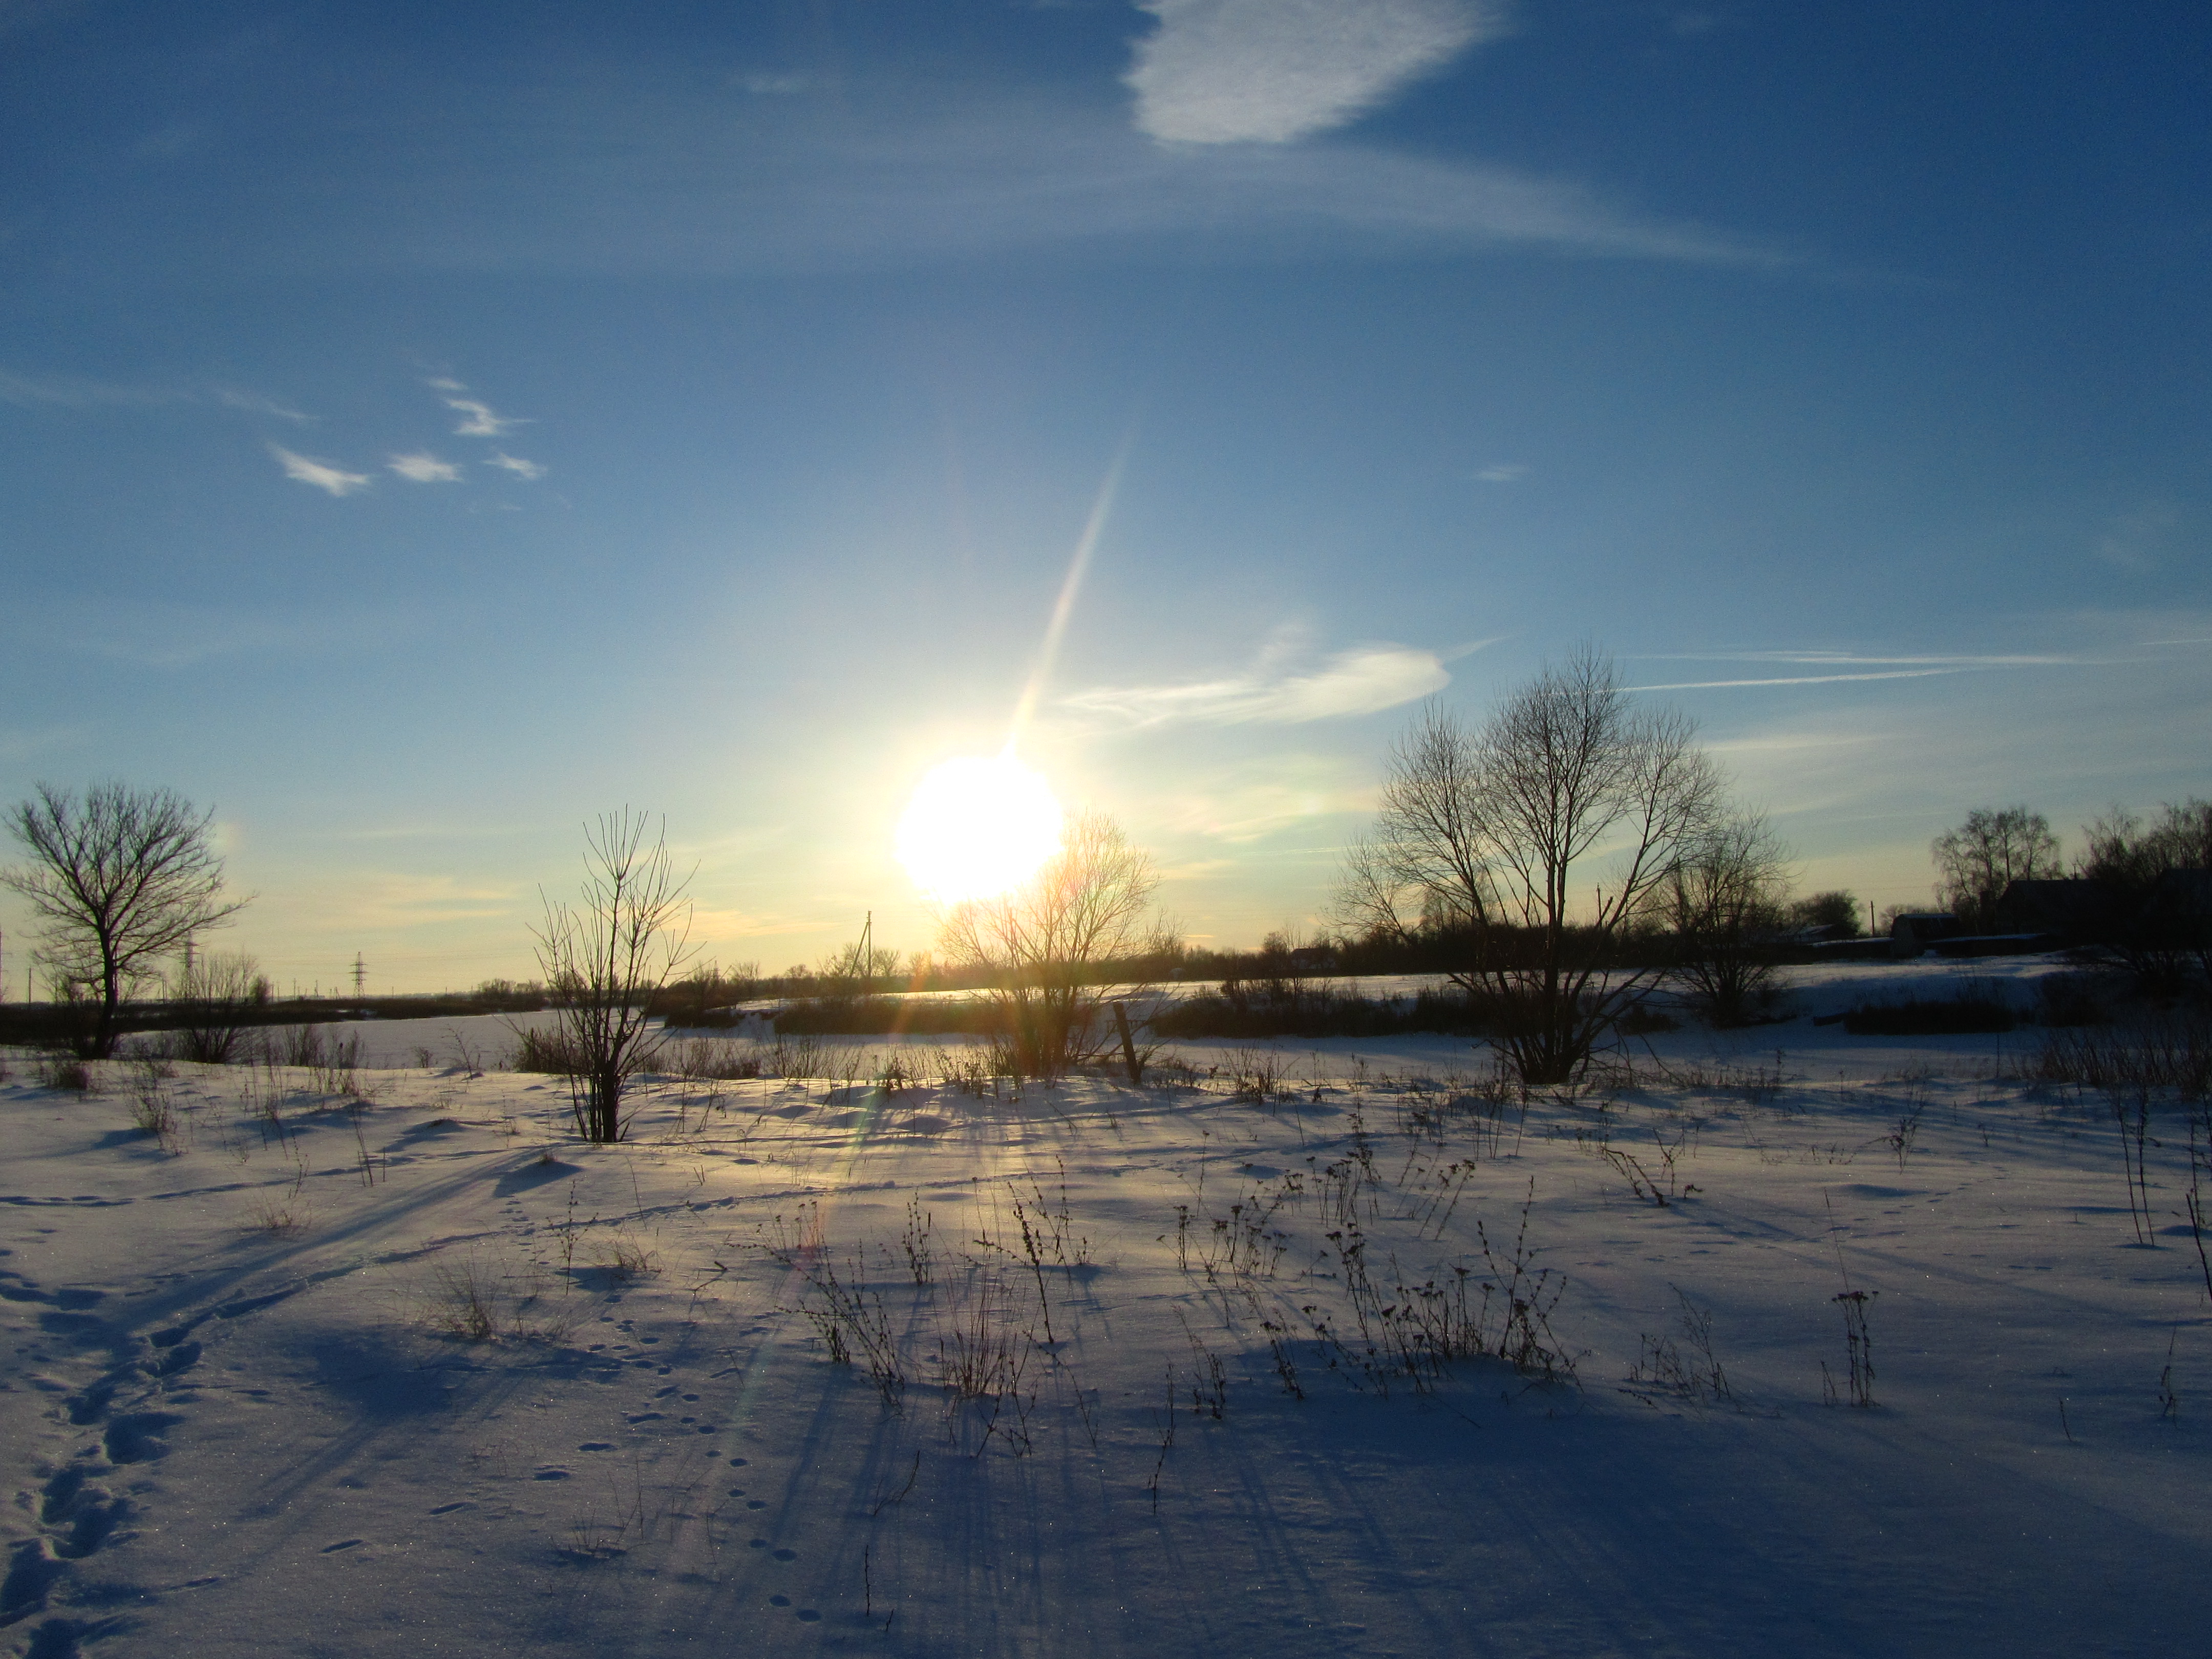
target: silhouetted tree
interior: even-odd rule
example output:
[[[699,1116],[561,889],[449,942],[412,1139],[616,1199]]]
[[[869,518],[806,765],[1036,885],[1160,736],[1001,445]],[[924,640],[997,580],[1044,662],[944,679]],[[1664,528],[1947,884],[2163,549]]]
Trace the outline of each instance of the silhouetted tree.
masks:
[[[137,790],[118,781],[90,786],[82,797],[40,783],[33,799],[18,804],[8,818],[9,832],[30,855],[30,863],[0,872],[0,882],[24,896],[42,924],[40,954],[58,984],[83,987],[94,994],[92,1026],[78,1045],[87,1058],[106,1058],[115,1046],[118,1004],[193,935],[220,926],[251,901],[224,896],[223,863],[210,842],[213,812],[198,813],[188,801],[167,789]]]
[[[626,1133],[621,1105],[628,1080],[647,1066],[657,1048],[649,1006],[687,956],[691,907],[683,895],[689,880],[675,878],[663,830],[649,848],[644,842],[647,822],[624,809],[587,828],[582,900],[575,907],[545,897],[544,924],[535,931],[538,959],[555,1005],[557,1042],[570,1085],[572,1114],[580,1134],[589,1142],[613,1143]]]
[[[1938,899],[1975,931],[1994,931],[1998,902],[2010,881],[2054,878],[2061,873],[2058,842],[2044,817],[2021,805],[2001,809],[1974,809],[1961,826],[1936,837],[1930,848],[1938,873]]]
[[[1101,1049],[1106,1039],[1099,1018],[1108,988],[1091,982],[1099,965],[1168,954],[1175,945],[1170,932],[1150,910],[1157,880],[1146,855],[1130,845],[1121,828],[1103,812],[1074,814],[1064,829],[1061,849],[1028,881],[1004,896],[963,902],[945,913],[939,948],[951,965],[981,969],[990,975],[986,994],[999,1006],[1011,1043],[1010,1063],[1019,1075],[1054,1078]]]
[[[1690,839],[1655,889],[1650,913],[1670,931],[1676,956],[1676,971],[1695,1002],[1717,1027],[1748,1024],[1771,999],[1777,969],[1776,938],[1784,924],[1790,852],[1761,816],[1748,813],[1724,819]]]
[[[1620,933],[1646,907],[1653,890],[1719,816],[1720,781],[1686,716],[1630,699],[1610,660],[1586,648],[1516,692],[1477,730],[1432,706],[1392,751],[1375,829],[1347,851],[1338,899],[1339,919],[1358,932],[1408,939],[1424,932],[1465,941],[1449,976],[1484,1006],[1493,1029],[1491,1041],[1527,1083],[1571,1082],[1586,1068],[1595,1044],[1648,988],[1657,969],[1607,970]]]

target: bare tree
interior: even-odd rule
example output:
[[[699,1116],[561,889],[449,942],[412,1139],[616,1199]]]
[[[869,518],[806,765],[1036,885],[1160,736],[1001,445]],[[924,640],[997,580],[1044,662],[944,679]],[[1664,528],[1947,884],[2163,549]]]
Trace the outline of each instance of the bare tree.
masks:
[[[691,908],[684,894],[689,880],[675,878],[663,830],[647,847],[646,818],[625,809],[587,827],[582,900],[576,907],[545,897],[544,925],[534,932],[537,957],[556,1010],[557,1040],[570,1085],[572,1114],[580,1137],[594,1143],[617,1143],[627,1132],[621,1106],[627,1082],[649,1065],[657,1048],[649,1005],[687,957]]]
[[[1017,1073],[1050,1079],[1091,1056],[1106,1041],[1099,1017],[1108,988],[1091,982],[1100,965],[1155,957],[1172,949],[1174,939],[1149,908],[1157,880],[1146,855],[1133,847],[1109,816],[1088,811],[1070,818],[1060,852],[1021,887],[997,897],[963,902],[943,916],[939,949],[953,965],[982,969],[990,978],[988,994],[1003,1014]]]
[[[187,800],[167,789],[137,790],[118,781],[90,786],[82,797],[38,783],[35,799],[18,804],[9,817],[8,830],[32,861],[0,872],[0,883],[23,896],[43,925],[40,955],[60,983],[97,992],[93,1028],[80,1044],[87,1058],[106,1058],[115,1047],[118,1005],[191,936],[222,925],[251,900],[225,897],[222,861],[210,843],[213,812],[198,813]]]
[[[2010,881],[2057,878],[2061,872],[2058,842],[2044,817],[2021,805],[2001,809],[1974,809],[1962,825],[1936,838],[1930,848],[1938,872],[1937,896],[1972,928],[1984,931],[1996,927],[1997,903]]]
[[[1777,971],[1773,940],[1784,922],[1790,852],[1761,815],[1744,813],[1723,818],[1689,841],[1654,890],[1650,914],[1670,931],[1674,948],[1677,975],[1714,1025],[1732,1026],[1748,1024],[1771,998]]]
[[[2194,799],[2162,806],[2160,817],[2148,823],[2119,805],[2083,828],[2087,851],[2077,864],[2076,874],[2100,883],[2104,897],[2092,922],[2093,935],[2131,969],[2146,988],[2162,995],[2182,988],[2192,963],[2197,972],[2212,977],[2212,801]]]
[[[1553,1085],[1577,1078],[1605,1032],[1648,989],[1654,970],[1608,969],[1620,933],[1695,838],[1709,830],[1717,813],[1719,776],[1697,746],[1686,716],[1632,702],[1609,659],[1585,648],[1513,694],[1478,731],[1431,708],[1393,750],[1375,830],[1349,850],[1337,903],[1340,918],[1368,932],[1407,937],[1423,932],[1465,938],[1465,965],[1450,975],[1484,1006],[1496,1046],[1526,1082]]]

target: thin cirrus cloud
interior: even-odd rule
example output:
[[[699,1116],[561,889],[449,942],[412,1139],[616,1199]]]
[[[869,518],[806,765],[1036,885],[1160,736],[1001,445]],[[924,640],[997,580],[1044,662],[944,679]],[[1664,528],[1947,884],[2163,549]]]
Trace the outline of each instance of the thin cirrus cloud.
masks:
[[[218,387],[216,392],[216,400],[224,406],[250,413],[266,415],[297,424],[312,424],[318,418],[260,394],[233,388]]]
[[[1257,672],[1182,684],[1095,689],[1061,698],[1061,707],[1142,728],[1174,724],[1295,724],[1375,713],[1432,694],[1449,684],[1450,677],[1436,653],[1388,644],[1358,647],[1336,654],[1316,672],[1294,676]]]
[[[1159,20],[1158,30],[1139,42],[1127,82],[1135,94],[1134,124],[1146,135],[1165,141],[1206,144],[1248,142],[1279,144],[1346,125],[1384,102],[1410,82],[1443,65],[1471,45],[1504,32],[1504,8],[1476,0],[1139,0]]]
[[[1133,125],[1121,100],[1070,100],[1020,88],[958,95],[900,79],[869,83],[866,96],[696,100],[605,70],[573,86],[524,88],[491,110],[457,95],[410,133],[427,158],[402,191],[383,176],[347,176],[343,216],[264,226],[270,256],[294,269],[541,270],[747,274],[864,268],[989,257],[1022,247],[1150,246],[1182,258],[1197,239],[1262,258],[1531,246],[1587,257],[1771,267],[1801,263],[1802,254],[1702,225],[1647,216],[1577,181],[1330,137],[1306,143],[1161,143]],[[473,438],[498,436],[512,422],[454,376],[429,380]],[[253,240],[251,222],[193,256],[228,264]]]
[[[444,461],[427,451],[391,456],[387,464],[390,471],[409,480],[418,483],[456,483],[460,481],[463,472],[458,465]]]
[[[545,468],[538,464],[500,452],[483,461],[483,465],[504,470],[526,481],[534,481],[544,477]]]
[[[1655,658],[1658,660],[1728,661],[1817,667],[1829,672],[1802,675],[1734,678],[1642,684],[1625,688],[1637,692],[1838,684],[1933,678],[1996,668],[2078,665],[2083,659],[2074,655],[2025,653],[1948,655],[1868,656],[1831,651],[1756,651]]]
[[[278,460],[288,477],[324,490],[335,497],[343,497],[365,489],[372,483],[368,475],[349,472],[325,461],[303,456],[271,442],[268,447],[270,454]]]
[[[74,375],[28,375],[0,369],[0,401],[22,407],[45,405],[78,410],[101,408],[144,408],[194,401],[191,393],[170,388],[118,385]]]

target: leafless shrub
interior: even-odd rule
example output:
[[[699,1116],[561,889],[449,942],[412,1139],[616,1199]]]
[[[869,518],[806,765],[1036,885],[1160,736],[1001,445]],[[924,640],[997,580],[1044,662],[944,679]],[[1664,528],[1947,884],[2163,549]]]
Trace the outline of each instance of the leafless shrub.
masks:
[[[662,836],[646,847],[647,820],[625,810],[602,817],[587,834],[582,898],[578,907],[545,898],[544,923],[536,930],[537,952],[555,1007],[562,1051],[568,1060],[571,1111],[578,1133],[586,1141],[611,1144],[623,1139],[623,1094],[630,1079],[651,1066],[658,1040],[648,1012],[653,1000],[686,956],[690,913]]]
[[[762,1058],[756,1051],[739,1052],[736,1044],[727,1039],[697,1037],[669,1049],[664,1058],[674,1074],[690,1079],[742,1080],[759,1078],[762,1074]]]
[[[179,1121],[174,1101],[165,1080],[151,1077],[140,1081],[134,1091],[131,1115],[133,1125],[143,1134],[155,1138],[164,1153],[175,1157],[182,1152]]]
[[[1231,1097],[1261,1103],[1281,1096],[1285,1086],[1283,1058],[1273,1050],[1238,1048],[1224,1054],[1222,1067],[1230,1080]]]
[[[2188,1099],[2202,1100],[2212,1094],[2212,1019],[2199,1012],[2180,1012],[2125,1025],[2052,1031],[2028,1067],[2034,1080],[2100,1089],[2145,1087],[2171,1091]]]
[[[784,1217],[775,1217],[776,1239],[767,1247],[771,1256],[800,1279],[804,1286],[797,1310],[815,1328],[832,1364],[848,1364],[859,1355],[887,1406],[897,1406],[907,1385],[906,1365],[880,1297],[866,1287],[864,1255],[856,1248],[848,1273],[841,1277],[832,1251],[823,1240],[817,1212],[810,1211],[799,1218],[795,1233]]]
[[[414,1299],[419,1322],[431,1330],[465,1341],[557,1342],[571,1332],[584,1316],[584,1304],[570,1297],[549,1296],[544,1290],[541,1273],[527,1264],[518,1266],[501,1255],[472,1249],[458,1254],[434,1255]]]
[[[82,1093],[98,1092],[96,1073],[86,1061],[63,1054],[50,1054],[40,1057],[33,1073],[40,1086],[51,1090]]]
[[[1875,1403],[1872,1389],[1876,1372],[1872,1360],[1869,1309],[1879,1292],[1852,1289],[1838,1293],[1832,1299],[1842,1311],[1846,1336],[1848,1382],[1850,1403],[1856,1407],[1871,1407]],[[1825,1391],[1830,1404],[1834,1403],[1833,1386],[1824,1362],[1822,1368]]]
[[[1655,1337],[1646,1334],[1641,1338],[1638,1359],[1629,1373],[1628,1382],[1637,1391],[1661,1392],[1687,1399],[1707,1399],[1716,1402],[1734,1403],[1734,1396],[1723,1369],[1711,1352],[1711,1312],[1694,1305],[1679,1288],[1671,1286],[1679,1305],[1676,1332]]]

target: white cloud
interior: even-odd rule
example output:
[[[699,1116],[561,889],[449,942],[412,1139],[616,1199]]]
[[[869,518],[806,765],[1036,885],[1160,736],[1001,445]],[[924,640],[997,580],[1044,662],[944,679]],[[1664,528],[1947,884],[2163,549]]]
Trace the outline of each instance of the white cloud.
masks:
[[[367,475],[347,472],[327,463],[305,457],[272,443],[268,446],[269,452],[281,463],[287,477],[325,490],[335,497],[342,497],[368,487],[371,481]]]
[[[1414,78],[1439,67],[1469,45],[1504,32],[1503,7],[1480,0],[1139,0],[1160,21],[1157,32],[1139,41],[1127,82],[1136,94],[1135,125],[1154,138],[1204,143],[1254,141],[1279,143],[1346,124],[1380,104]]]
[[[1171,685],[1097,689],[1062,698],[1062,706],[1141,727],[1180,722],[1229,725],[1251,723],[1294,724],[1377,712],[1434,693],[1449,683],[1450,677],[1434,652],[1377,643],[1340,652],[1315,673],[1277,676],[1261,671],[1204,682]]]
[[[468,388],[465,383],[448,377],[439,377],[429,380],[427,384],[434,389],[454,392],[465,392]]]
[[[495,437],[502,435],[512,428],[527,422],[522,419],[499,416],[486,404],[477,400],[448,397],[445,400],[448,407],[466,417],[453,429],[457,435]]]
[[[1526,464],[1516,462],[1498,462],[1486,465],[1477,471],[1474,476],[1478,480],[1487,483],[1502,483],[1516,482],[1528,473],[1529,468]]]
[[[546,470],[544,466],[524,459],[514,457],[502,452],[496,453],[482,464],[486,465],[501,468],[526,481],[534,481],[544,477]]]
[[[391,455],[388,463],[389,470],[409,480],[419,483],[460,482],[461,468],[457,465],[442,461],[427,451],[411,453]]]

